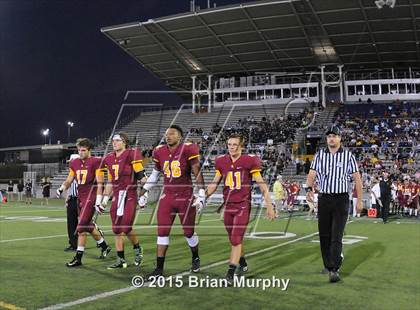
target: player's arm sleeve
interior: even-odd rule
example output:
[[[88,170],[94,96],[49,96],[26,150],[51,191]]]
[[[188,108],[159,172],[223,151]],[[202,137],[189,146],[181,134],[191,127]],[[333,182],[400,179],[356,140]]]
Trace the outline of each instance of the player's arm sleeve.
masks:
[[[261,160],[256,156],[253,157],[253,163],[250,172],[253,178],[257,177],[261,177],[262,165]]]
[[[192,144],[188,146],[188,159],[191,163],[192,164],[198,162],[199,162],[199,157],[200,157],[199,153],[199,149],[197,145],[196,144]]]
[[[161,164],[157,150],[156,149],[153,151],[152,158],[152,159],[155,165],[155,169],[158,171],[162,171]]]
[[[105,175],[106,169],[100,168],[99,168],[95,170],[95,174],[96,178],[101,178],[103,179]]]
[[[133,169],[135,173],[138,173],[144,170],[143,163],[143,157],[141,152],[139,149],[135,149],[132,153],[131,164]]]
[[[352,154],[350,154],[350,156],[348,166],[348,172],[349,174],[353,174],[360,171],[359,170],[358,167],[357,162],[354,155]]]
[[[220,163],[218,159],[216,157],[215,164],[215,176],[217,177],[221,177],[222,175],[222,171]]]
[[[311,170],[315,170],[316,172],[318,165],[319,167],[319,153],[317,152],[314,157],[311,163],[310,168]]]
[[[75,177],[75,172],[70,166],[69,171],[69,175],[67,176],[71,177]]]

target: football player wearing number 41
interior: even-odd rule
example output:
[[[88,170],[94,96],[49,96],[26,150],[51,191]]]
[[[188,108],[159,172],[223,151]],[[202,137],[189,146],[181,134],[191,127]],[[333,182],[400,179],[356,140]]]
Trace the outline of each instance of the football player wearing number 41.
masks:
[[[243,245],[243,238],[246,231],[249,220],[251,208],[251,201],[252,179],[256,182],[260,189],[263,196],[266,207],[266,215],[269,220],[274,220],[275,214],[268,188],[261,175],[261,161],[256,155],[242,154],[244,143],[243,137],[237,134],[232,134],[228,140],[228,154],[220,156],[216,159],[215,164],[216,174],[212,182],[208,187],[206,193],[207,198],[211,196],[216,190],[220,182],[224,179],[224,187],[223,191],[224,205],[224,222],[229,238],[231,245],[231,251],[228,270],[226,275],[227,285],[233,285],[233,280],[236,270],[241,274],[249,270],[244,256]]]
[[[101,166],[106,169],[108,177],[108,181],[105,187],[102,203],[97,204],[97,211],[103,213],[112,191],[113,197],[110,213],[112,224],[112,229],[115,235],[115,245],[117,252],[117,261],[107,269],[114,269],[127,268],[128,265],[125,258],[124,247],[124,240],[126,236],[133,246],[135,256],[134,263],[137,266],[141,266],[143,261],[143,250],[139,243],[136,231],[133,228],[136,212],[138,182],[144,178],[145,172],[142,164],[143,158],[140,149],[130,149],[128,135],[124,131],[114,135],[112,139],[113,151],[105,156]]]
[[[78,150],[79,158],[72,160],[69,164],[69,174],[66,180],[57,191],[57,198],[59,198],[64,190],[68,189],[75,178],[77,183],[79,206],[78,214],[79,214],[77,230],[78,234],[78,243],[76,255],[73,260],[66,264],[67,267],[76,267],[82,265],[82,259],[87,239],[86,232],[90,233],[97,243],[97,246],[101,248],[101,254],[99,258],[103,259],[108,255],[111,250],[96,227],[92,220],[95,210],[95,204],[102,196],[103,184],[99,181],[97,185],[95,180],[103,179],[101,167],[101,158],[91,156],[92,143],[87,138],[79,138],[76,144]]]
[[[139,203],[140,207],[145,205],[147,201],[147,191],[151,189],[156,183],[161,172],[164,176],[164,186],[163,193],[160,198],[157,214],[158,233],[157,242],[157,254],[156,269],[146,278],[162,276],[163,272],[165,256],[169,243],[169,236],[176,214],[178,214],[183,228],[184,236],[190,248],[192,255],[192,261],[191,272],[198,272],[200,269],[200,260],[198,252],[199,239],[195,231],[195,222],[196,212],[200,212],[205,205],[204,179],[202,175],[199,160],[199,150],[197,145],[190,143],[181,143],[183,136],[183,131],[178,125],[172,125],[165,132],[166,145],[160,145],[155,148],[153,152],[153,160],[155,164],[154,170],[147,180],[140,193]],[[193,186],[191,178],[193,172],[199,190],[198,197],[194,197],[193,192]]]

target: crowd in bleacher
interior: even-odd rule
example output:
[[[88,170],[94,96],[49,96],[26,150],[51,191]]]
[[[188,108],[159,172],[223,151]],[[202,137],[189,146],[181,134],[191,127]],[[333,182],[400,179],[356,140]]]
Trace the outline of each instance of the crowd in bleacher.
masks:
[[[343,131],[342,141],[345,146],[350,148],[358,160],[362,170],[373,177],[381,171],[385,169],[391,173],[395,179],[401,179],[404,177],[416,178],[420,167],[418,161],[420,153],[419,144],[420,139],[419,130],[420,104],[416,103],[401,102],[397,101],[389,104],[349,105],[344,106],[338,111],[335,123],[339,125]]]
[[[232,123],[229,123],[222,128],[219,124],[215,124],[210,132],[205,132],[200,128],[190,128],[187,134],[188,139],[197,143],[202,151],[203,155],[211,154],[208,156],[203,156],[202,163],[205,169],[211,167],[215,156],[227,153],[226,142],[230,134],[235,133],[239,133],[246,138],[246,152],[252,153],[257,155],[262,159],[264,176],[268,179],[270,183],[274,182],[276,175],[282,172],[291,159],[290,145],[295,138],[297,129],[306,127],[312,120],[314,115],[313,111],[307,108],[303,109],[297,114],[265,116],[260,119],[257,119],[251,115]]]

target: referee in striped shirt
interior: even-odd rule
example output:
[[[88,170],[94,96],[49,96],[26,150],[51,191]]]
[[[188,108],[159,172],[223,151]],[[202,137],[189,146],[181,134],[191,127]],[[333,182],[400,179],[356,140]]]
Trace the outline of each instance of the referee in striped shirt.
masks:
[[[351,152],[343,148],[341,144],[341,133],[339,128],[333,125],[328,128],[326,132],[327,142],[327,147],[318,151],[312,161],[309,173],[307,177],[307,201],[312,202],[314,197],[313,190],[315,178],[317,179],[319,193],[318,204],[318,224],[321,252],[324,265],[323,273],[329,273],[329,282],[337,282],[341,280],[338,272],[343,259],[342,250],[342,240],[349,209],[349,182],[352,177],[356,185],[357,197],[357,208],[360,213],[362,206],[362,183],[355,157]]]
[[[76,251],[77,247],[78,234],[77,234],[76,230],[78,222],[78,199],[77,182],[75,178],[69,188],[67,192],[66,206],[67,220],[67,230],[69,241],[69,246],[64,249],[66,251]],[[72,154],[69,161],[74,159],[79,158],[79,154]],[[59,196],[59,193],[56,194]]]

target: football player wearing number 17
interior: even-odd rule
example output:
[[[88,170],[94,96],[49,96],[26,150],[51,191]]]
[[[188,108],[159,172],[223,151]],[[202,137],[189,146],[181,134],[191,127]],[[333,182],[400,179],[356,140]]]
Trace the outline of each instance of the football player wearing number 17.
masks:
[[[147,180],[140,193],[139,205],[144,206],[147,201],[147,192],[155,185],[161,172],[164,176],[164,187],[163,192],[159,200],[159,204],[157,214],[158,234],[157,241],[157,252],[156,269],[146,277],[162,277],[166,253],[169,243],[169,236],[176,214],[178,214],[183,228],[184,236],[190,248],[192,255],[192,261],[191,272],[198,272],[200,269],[200,260],[198,250],[199,241],[198,236],[195,232],[195,222],[196,212],[200,212],[205,205],[204,179],[202,175],[199,160],[199,149],[196,144],[188,143],[182,143],[183,133],[182,129],[176,125],[172,125],[165,132],[166,145],[160,145],[155,148],[153,152],[153,160],[155,164],[154,170]],[[199,191],[198,196],[194,198],[191,174],[194,174]]]
[[[224,187],[223,191],[224,205],[224,222],[229,238],[231,245],[231,251],[228,270],[226,275],[227,285],[233,285],[233,280],[236,270],[242,274],[248,270],[247,263],[244,256],[243,245],[243,239],[249,220],[251,208],[251,199],[252,179],[256,182],[260,189],[263,196],[266,207],[266,215],[269,220],[274,220],[275,214],[268,188],[264,180],[261,175],[261,161],[257,156],[248,154],[243,154],[244,141],[243,137],[237,134],[232,134],[228,140],[228,154],[220,156],[216,159],[215,164],[216,174],[212,182],[208,187],[206,193],[207,198],[211,196],[216,190],[220,182],[224,179]]]
[[[66,180],[57,191],[57,198],[59,198],[63,191],[69,188],[74,178],[76,178],[79,204],[77,233],[79,233],[78,238],[78,243],[76,255],[73,260],[66,264],[67,267],[77,267],[82,265],[82,255],[83,257],[87,237],[86,232],[90,233],[97,243],[97,246],[101,248],[101,254],[99,258],[103,259],[108,255],[111,250],[92,221],[95,210],[95,202],[102,198],[103,185],[99,180],[103,178],[103,173],[100,167],[101,163],[101,158],[91,156],[92,143],[87,138],[79,138],[76,144],[78,150],[79,158],[72,160],[69,164],[69,174]],[[98,184],[95,183],[98,180]]]

